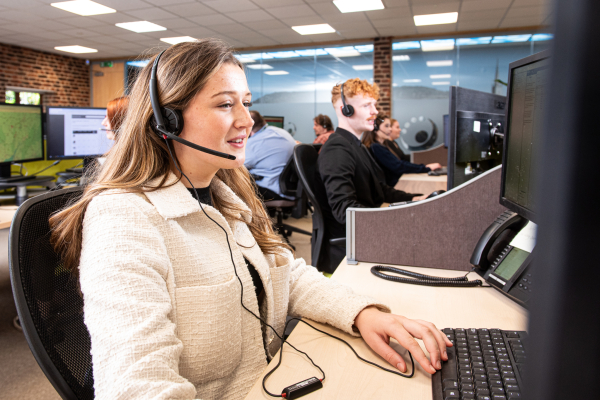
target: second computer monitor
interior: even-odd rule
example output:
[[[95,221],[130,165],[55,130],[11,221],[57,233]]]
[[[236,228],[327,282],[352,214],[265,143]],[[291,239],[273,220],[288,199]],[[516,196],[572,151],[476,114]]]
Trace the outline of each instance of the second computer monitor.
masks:
[[[81,108],[59,107],[48,107],[46,136],[47,142],[47,159],[69,159],[95,157],[105,154],[112,146],[114,142],[106,137],[106,129],[102,126],[102,122],[106,115],[106,108]]]

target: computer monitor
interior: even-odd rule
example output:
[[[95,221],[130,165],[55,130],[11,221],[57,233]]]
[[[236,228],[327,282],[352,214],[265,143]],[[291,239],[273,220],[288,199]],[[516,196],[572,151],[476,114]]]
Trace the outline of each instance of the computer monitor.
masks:
[[[40,106],[22,105],[0,104],[0,181],[5,180],[11,177],[11,163],[20,162],[34,161],[43,159],[42,109]]]
[[[46,133],[47,159],[71,159],[95,157],[105,154],[112,146],[114,142],[107,138],[105,129],[101,124],[106,115],[106,108],[82,108],[60,107],[47,107],[47,126]]]
[[[493,168],[501,163],[501,155],[496,152],[502,147],[498,145],[498,136],[490,142],[486,139],[490,136],[490,130],[497,127],[498,122],[503,125],[503,114],[505,113],[506,97],[489,93],[453,86],[450,89],[449,120],[448,160],[448,176],[447,186],[449,190],[466,182],[481,173]],[[480,154],[469,160],[465,159],[464,155],[470,153],[468,152]],[[492,119],[493,127],[489,128],[488,119]],[[491,115],[477,115],[473,113],[487,113]],[[473,146],[474,142],[480,142],[481,146]],[[480,156],[484,150],[486,154],[491,153],[487,156]],[[463,156],[460,160],[456,158],[458,154]]]
[[[536,183],[534,169],[539,157],[539,146],[542,140],[543,130],[544,107],[547,81],[550,73],[550,54],[548,50],[517,61],[510,64],[507,111],[506,115],[507,127],[504,142],[503,166],[500,199],[502,205],[529,220],[536,222],[537,198],[535,191]]]

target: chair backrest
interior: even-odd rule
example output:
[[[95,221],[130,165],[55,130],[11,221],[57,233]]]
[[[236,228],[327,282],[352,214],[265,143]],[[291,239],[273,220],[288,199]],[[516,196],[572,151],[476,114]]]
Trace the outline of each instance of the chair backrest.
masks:
[[[286,164],[279,177],[279,181],[280,189],[281,193],[288,196],[297,197],[298,182],[299,180],[294,163],[294,159],[292,155]]]
[[[90,337],[83,319],[83,300],[80,294],[77,280],[66,270],[50,243],[49,217],[67,204],[81,195],[81,188],[69,188],[40,195],[28,200],[17,210],[11,226],[9,240],[9,259],[12,289],[23,332],[36,360],[48,379],[63,399],[93,399],[94,395]]]
[[[312,265],[318,268],[318,261],[320,256],[324,235],[324,224],[323,213],[315,195],[315,187],[316,183],[315,178],[318,172],[317,167],[318,151],[312,144],[299,144],[294,149],[294,161],[296,166],[296,170],[307,196],[313,207],[313,234],[311,238],[311,249]]]

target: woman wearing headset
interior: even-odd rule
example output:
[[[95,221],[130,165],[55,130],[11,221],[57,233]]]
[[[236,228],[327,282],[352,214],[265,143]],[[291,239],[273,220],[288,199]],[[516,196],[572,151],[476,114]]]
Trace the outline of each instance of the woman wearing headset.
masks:
[[[244,398],[279,347],[279,338],[253,315],[258,316],[282,335],[287,314],[298,315],[330,324],[353,335],[360,334],[377,353],[403,372],[407,363],[387,344],[392,336],[411,352],[427,372],[434,373],[446,356],[447,338],[431,323],[389,314],[387,307],[326,278],[300,259],[296,259],[274,231],[243,164],[245,144],[253,123],[248,111],[251,99],[243,67],[224,43],[209,38],[195,43],[182,43],[168,48],[157,65],[156,82],[160,106],[181,110],[184,122],[179,138],[235,157],[235,161],[197,151],[156,131],[148,88],[151,76],[152,62],[141,71],[131,91],[128,112],[116,144],[79,201],[51,217],[52,240],[66,267],[78,275],[84,302],[85,323],[90,333],[95,393],[98,399],[119,399],[124,398],[189,399]],[[413,337],[422,338],[432,358],[427,358]]]
[[[391,151],[401,160],[405,161],[410,162],[410,156],[404,153],[396,141],[400,136],[401,129],[398,121],[392,118],[390,121],[391,130],[390,128],[389,139],[384,140],[384,145]]]

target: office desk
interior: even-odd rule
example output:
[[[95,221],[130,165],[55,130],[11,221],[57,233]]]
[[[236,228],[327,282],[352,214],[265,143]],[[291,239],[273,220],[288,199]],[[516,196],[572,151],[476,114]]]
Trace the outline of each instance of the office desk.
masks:
[[[356,265],[347,265],[344,259],[331,279],[352,287],[356,292],[372,296],[391,307],[393,313],[433,322],[440,329],[447,327],[478,328],[495,328],[515,330],[525,330],[527,321],[527,311],[492,288],[444,288],[402,284],[383,280],[371,274],[369,269],[375,264],[363,263]],[[325,371],[326,377],[323,388],[302,398],[305,399],[390,399],[423,400],[431,399],[431,376],[416,364],[415,376],[409,379],[388,373],[358,360],[346,345],[311,329],[300,322],[290,336],[289,341],[299,349],[308,353],[313,360]],[[282,388],[314,376],[321,378],[320,373],[306,358],[285,345],[281,367],[267,380],[267,388],[274,393],[281,393]],[[349,342],[362,357],[389,368],[387,363],[368,348],[362,339],[353,337],[326,325],[313,323],[318,328],[340,337]],[[410,267],[402,268],[438,276],[455,277],[465,274],[457,271]],[[262,374],[245,399],[273,399],[262,391]],[[396,342],[391,345],[409,362],[407,354]],[[277,355],[264,373],[273,368],[279,359]],[[474,272],[469,279],[476,279]]]
[[[15,214],[18,207],[16,206],[0,206],[0,229],[5,229],[10,227],[14,214]]]
[[[403,174],[395,186],[395,189],[404,191],[408,193],[416,193],[429,194],[437,190],[447,190],[447,175],[435,176],[430,176],[426,173],[422,173],[420,174]]]

